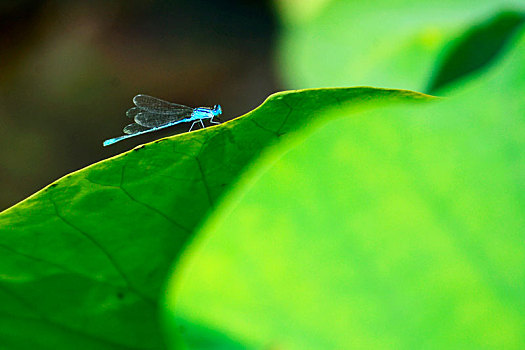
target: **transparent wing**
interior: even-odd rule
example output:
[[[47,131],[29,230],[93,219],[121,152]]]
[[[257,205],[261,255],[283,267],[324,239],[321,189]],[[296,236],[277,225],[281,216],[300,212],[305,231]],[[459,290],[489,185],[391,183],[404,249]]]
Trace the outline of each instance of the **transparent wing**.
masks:
[[[145,127],[136,123],[132,123],[124,127],[123,131],[124,133],[129,135],[145,131],[150,129],[151,128]]]
[[[172,110],[170,114],[161,114],[146,112],[141,112],[137,114],[134,118],[135,122],[140,125],[148,128],[157,127],[164,125],[168,123],[178,121],[190,117],[194,109],[190,109],[188,110]]]
[[[186,106],[169,102],[147,95],[139,94],[134,97],[133,100],[134,104],[141,109],[148,112],[160,114],[172,114],[174,110],[191,110],[192,112],[193,108]]]
[[[128,109],[126,113],[126,116],[132,119],[134,119],[137,114],[144,111],[137,107],[133,107],[129,109]]]

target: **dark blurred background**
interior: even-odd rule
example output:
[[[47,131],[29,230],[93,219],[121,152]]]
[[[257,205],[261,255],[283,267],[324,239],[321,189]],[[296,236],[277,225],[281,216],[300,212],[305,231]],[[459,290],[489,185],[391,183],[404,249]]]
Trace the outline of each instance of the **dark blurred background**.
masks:
[[[58,1],[42,0],[10,1],[2,0],[0,8],[0,210],[7,208],[65,174],[148,141],[186,130],[186,126],[159,134],[142,136],[107,148],[102,147],[102,140],[122,134],[122,127],[129,122],[124,113],[130,107],[135,94],[144,93],[191,106],[210,106],[221,103],[224,111],[223,121],[245,113],[258,105],[270,94],[281,89],[272,64],[277,21],[270,1],[213,0],[131,1]]]

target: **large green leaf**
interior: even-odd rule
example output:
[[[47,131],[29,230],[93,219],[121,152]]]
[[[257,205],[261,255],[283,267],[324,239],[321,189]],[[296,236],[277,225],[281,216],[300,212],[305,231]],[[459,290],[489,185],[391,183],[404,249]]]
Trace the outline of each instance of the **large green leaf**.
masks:
[[[321,111],[330,108],[354,108],[358,110],[397,101],[426,100],[428,96],[407,91],[366,88],[349,88],[283,92],[273,95],[258,108],[244,116],[222,125],[157,141],[68,175],[24,201],[0,214],[0,345],[8,344],[14,348],[65,349],[87,349],[162,348],[163,344],[157,315],[158,301],[170,265],[188,239],[225,190],[237,179],[244,167],[260,154],[265,147],[280,140],[282,136],[319,121]]]
[[[319,6],[320,12],[305,19],[289,15],[294,12],[288,8],[283,19],[283,33],[279,51],[280,71],[288,87],[295,88],[330,86],[367,85],[408,89],[422,91],[437,79],[443,67],[442,60],[448,60],[448,66],[456,71],[450,77],[458,77],[489,62],[512,34],[516,21],[507,21],[503,28],[480,24],[501,11],[525,11],[525,3],[521,0],[479,0],[474,6],[470,0],[430,0],[426,1],[412,0],[384,0],[362,1],[333,0],[324,6]],[[491,28],[491,32],[474,46],[464,46],[453,55],[449,52],[457,47],[457,41],[471,43],[472,26]],[[290,3],[288,7],[299,7],[303,4],[297,1],[275,0]],[[471,37],[461,41],[462,36]],[[450,58],[459,59],[451,63]]]
[[[329,118],[335,114],[350,116],[331,122],[312,134],[297,135],[296,140],[277,145],[244,181],[244,185],[227,197],[180,260],[172,283],[168,301],[171,312],[167,317],[175,341],[193,348],[236,347],[294,349],[351,349],[355,348],[416,349],[525,349],[525,193],[524,189],[525,139],[525,30],[520,40],[508,57],[484,77],[467,83],[452,98],[423,106],[399,106],[352,115],[349,110],[326,112]]]

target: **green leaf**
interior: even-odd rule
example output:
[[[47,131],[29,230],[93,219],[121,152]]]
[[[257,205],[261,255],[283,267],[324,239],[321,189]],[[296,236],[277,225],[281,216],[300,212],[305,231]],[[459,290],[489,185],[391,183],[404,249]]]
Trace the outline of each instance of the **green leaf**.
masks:
[[[457,41],[446,54],[442,62],[437,69],[435,74],[426,90],[434,93],[445,86],[458,80],[489,65],[503,49],[516,31],[525,21],[525,14],[516,12],[509,12],[505,11],[486,21],[478,25],[474,26]]]
[[[324,109],[352,107],[357,111],[394,102],[427,100],[428,96],[407,91],[366,88],[348,88],[283,92],[273,95],[261,106],[244,116],[219,126],[160,140],[68,175],[24,201],[0,214],[0,344],[8,344],[14,348],[63,349],[155,349],[164,347],[158,317],[159,300],[171,263],[221,196],[237,179],[245,167],[269,145],[287,138],[283,136],[321,121],[320,114]]]
[[[171,312],[167,317],[174,341],[192,348],[220,348],[232,343],[245,348],[324,349],[422,349],[470,348],[475,349],[525,349],[525,247],[523,243],[525,202],[524,180],[525,148],[525,33],[522,29],[519,41],[504,61],[480,79],[471,79],[451,98],[423,106],[397,106],[353,115],[350,110],[326,112],[321,118],[348,115],[320,128],[317,132],[298,135],[296,141],[277,145],[230,196],[208,221],[196,239],[179,261],[167,301]]]
[[[478,0],[475,7],[470,0],[453,0],[449,1],[385,0],[361,1],[334,0],[323,6],[317,16],[310,15],[308,20],[294,20],[289,14],[283,17],[283,34],[279,50],[280,71],[288,87],[295,88],[305,88],[323,86],[369,85],[422,91],[429,86],[431,77],[435,76],[436,64],[441,61],[442,51],[450,45],[455,39],[471,32],[471,26],[475,26],[502,11],[511,10],[524,13],[525,3],[521,0]],[[485,51],[490,51],[495,44],[487,41],[474,48],[475,52],[469,52],[470,57]],[[301,6],[301,2],[289,2],[289,6]],[[468,65],[462,64],[461,68],[470,69]],[[504,41],[506,36],[497,37]]]

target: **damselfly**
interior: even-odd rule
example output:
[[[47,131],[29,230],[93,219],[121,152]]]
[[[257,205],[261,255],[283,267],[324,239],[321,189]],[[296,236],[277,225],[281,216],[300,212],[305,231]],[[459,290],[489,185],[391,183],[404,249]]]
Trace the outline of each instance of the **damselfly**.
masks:
[[[135,107],[130,108],[125,114],[135,122],[124,127],[123,131],[126,135],[121,136],[109,139],[103,142],[103,146],[107,146],[128,138],[155,131],[186,122],[193,122],[189,130],[190,132],[196,123],[200,123],[204,129],[203,119],[209,119],[210,124],[220,124],[212,118],[219,116],[222,112],[221,106],[216,104],[213,108],[203,107],[193,108],[186,106],[169,102],[148,95],[138,94],[133,99]]]

